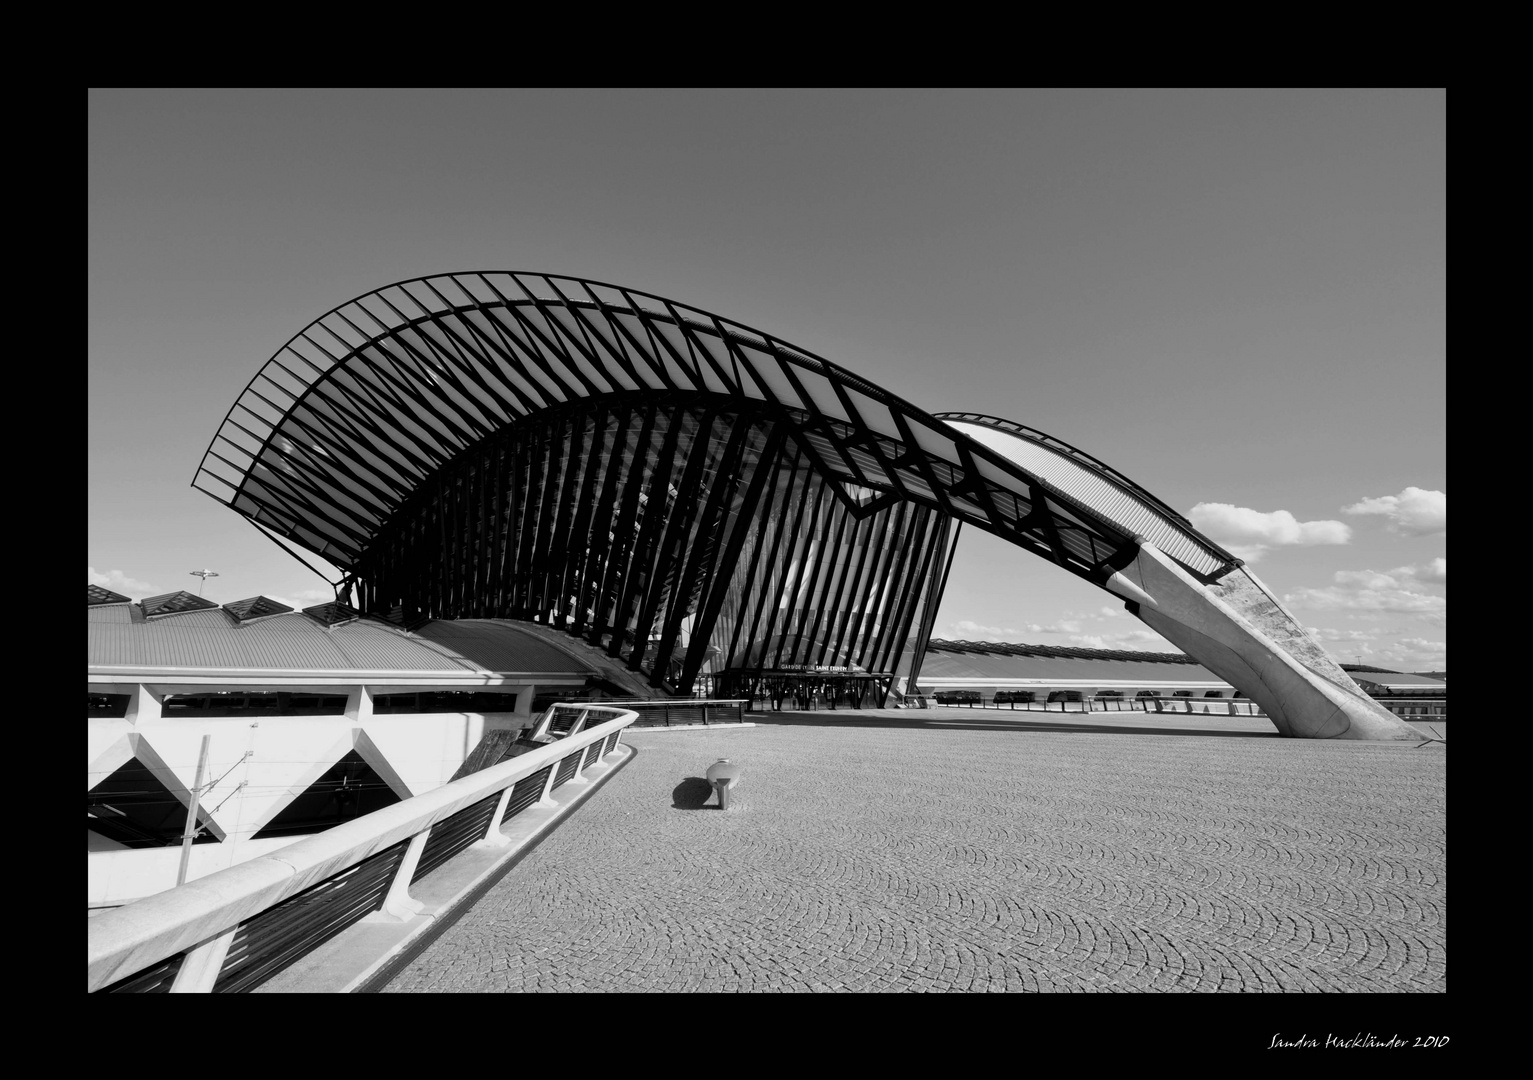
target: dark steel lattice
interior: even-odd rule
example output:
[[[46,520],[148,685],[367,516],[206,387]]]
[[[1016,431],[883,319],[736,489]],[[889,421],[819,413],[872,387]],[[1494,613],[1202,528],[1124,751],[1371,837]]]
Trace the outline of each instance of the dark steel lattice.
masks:
[[[1018,424],[1004,428],[1026,451],[1002,453],[815,355],[755,330],[666,299],[596,282],[534,274],[462,273],[398,283],[340,306],[298,334],[255,377],[229,412],[193,482],[275,537],[340,567],[362,610],[412,625],[424,618],[513,617],[543,621],[605,647],[660,686],[684,691],[702,669],[818,664],[887,672],[911,637],[928,634],[960,521],[995,533],[1099,584],[1133,556],[1136,534],[1148,536],[1200,577],[1216,577],[1234,564],[1231,557],[1126,478],[1077,450]]]

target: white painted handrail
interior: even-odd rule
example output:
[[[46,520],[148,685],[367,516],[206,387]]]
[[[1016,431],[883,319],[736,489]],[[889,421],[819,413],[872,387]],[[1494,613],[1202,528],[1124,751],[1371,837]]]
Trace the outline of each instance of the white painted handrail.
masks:
[[[277,851],[88,919],[88,992],[108,986],[180,952],[224,942],[242,922],[404,840],[425,836],[433,825],[482,800],[511,788],[519,781],[629,726],[639,715],[630,710],[594,705],[555,705],[584,712],[569,735],[516,758],[296,842]],[[604,714],[616,714],[592,726],[585,726]]]

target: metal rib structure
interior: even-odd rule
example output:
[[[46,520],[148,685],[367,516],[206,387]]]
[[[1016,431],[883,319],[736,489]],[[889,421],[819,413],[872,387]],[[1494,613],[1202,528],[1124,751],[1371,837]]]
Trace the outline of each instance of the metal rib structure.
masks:
[[[397,619],[508,617],[542,621],[602,646],[667,690],[686,691],[702,670],[757,672],[801,665],[888,674],[901,652],[913,652],[917,671],[960,523],[981,527],[1104,587],[1150,542],[1196,583],[1216,583],[1240,563],[1147,492],[1088,455],[1031,429],[976,414],[931,415],[802,348],[698,309],[622,287],[542,274],[475,272],[423,278],[391,285],[338,307],[298,333],[263,367],[230,409],[193,483],[283,541],[339,567],[362,610]]]

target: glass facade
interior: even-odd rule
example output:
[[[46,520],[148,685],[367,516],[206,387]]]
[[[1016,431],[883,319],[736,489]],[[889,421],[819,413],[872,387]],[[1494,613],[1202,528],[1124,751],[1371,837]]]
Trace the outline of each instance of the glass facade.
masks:
[[[360,607],[408,621],[430,618],[517,618],[540,622],[582,637],[673,693],[688,693],[706,676],[721,686],[744,673],[807,670],[870,673],[885,684],[939,591],[955,526],[940,512],[823,474],[803,434],[801,413],[719,395],[666,393],[617,395],[538,413],[480,442],[421,486],[387,523],[356,568]]]

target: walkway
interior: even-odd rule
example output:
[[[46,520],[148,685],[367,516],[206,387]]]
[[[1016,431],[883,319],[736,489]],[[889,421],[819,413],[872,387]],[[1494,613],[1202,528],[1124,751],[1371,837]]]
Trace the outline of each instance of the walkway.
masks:
[[[795,715],[732,731],[632,731],[638,758],[390,983],[386,991],[1445,991],[1446,747],[1277,739],[1266,721],[1143,716],[1007,717],[960,709]],[[729,812],[700,808],[706,766],[726,755],[746,768]]]

